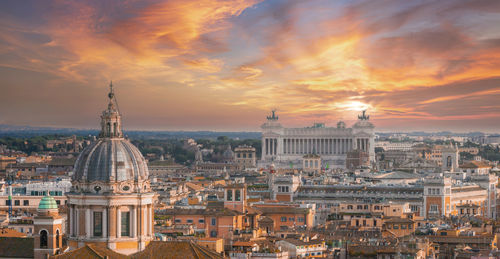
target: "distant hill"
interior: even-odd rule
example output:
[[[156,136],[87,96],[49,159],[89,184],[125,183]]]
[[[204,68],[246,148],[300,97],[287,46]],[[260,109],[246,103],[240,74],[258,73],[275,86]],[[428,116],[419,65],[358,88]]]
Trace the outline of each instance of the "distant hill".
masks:
[[[247,139],[260,139],[262,133],[258,132],[227,132],[205,131],[124,131],[125,135],[132,138],[147,138],[152,139],[157,138],[161,139],[170,138],[189,138],[200,139],[205,138],[214,139],[220,136],[226,136],[230,138]],[[43,127],[21,126],[0,124],[0,136],[25,137],[45,135],[53,134],[86,136],[91,135],[97,135],[100,131],[96,129],[83,129],[67,128],[47,127]]]
[[[261,139],[261,132],[228,132],[206,131],[144,131],[138,130],[136,131],[123,131],[126,135],[132,138],[147,138],[152,139],[157,138],[161,139],[170,138],[175,138],[214,139],[220,136],[226,136],[230,138],[247,139]],[[98,134],[100,130],[94,129],[84,129],[68,128],[46,127],[20,126],[0,124],[0,136],[9,136],[24,137],[45,135],[50,134],[73,135],[85,136]],[[400,133],[415,136],[456,136],[475,137],[485,135],[481,132],[457,133],[448,131],[436,132],[430,132],[417,131],[411,132]],[[382,137],[386,137],[399,132],[378,132],[376,134]]]

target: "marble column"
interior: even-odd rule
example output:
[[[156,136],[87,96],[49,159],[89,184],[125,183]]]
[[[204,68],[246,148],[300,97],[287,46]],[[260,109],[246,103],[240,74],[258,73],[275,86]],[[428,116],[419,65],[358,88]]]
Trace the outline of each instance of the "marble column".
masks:
[[[73,235],[74,237],[74,226],[75,222],[74,217],[74,210],[73,205],[70,205],[69,208],[70,208],[69,213],[69,223],[70,221],[69,228],[70,228],[69,230],[71,238]]]
[[[74,223],[75,229],[75,235],[78,236],[80,235],[79,218],[80,220],[80,209],[75,204],[75,210],[76,210]]]
[[[116,217],[116,236],[117,238],[121,238],[121,212],[119,208],[117,208]]]
[[[265,151],[265,138],[262,138],[261,141],[262,142],[261,145],[262,148],[261,153],[261,159],[264,160],[265,154],[266,156]]]
[[[136,237],[137,235],[137,222],[136,207],[134,206],[132,206],[131,215],[132,221],[131,228],[131,233],[132,237]]]
[[[85,211],[85,219],[86,233],[86,237],[89,238],[91,237],[91,211],[89,207],[87,207]]]
[[[107,212],[107,208],[104,208],[103,212],[102,213],[102,230],[103,228],[102,235],[105,239],[106,238],[108,233],[107,232],[108,221]]]
[[[151,236],[152,234],[152,206],[150,205],[148,205],[147,210],[148,218],[147,216],[148,224],[148,236]]]

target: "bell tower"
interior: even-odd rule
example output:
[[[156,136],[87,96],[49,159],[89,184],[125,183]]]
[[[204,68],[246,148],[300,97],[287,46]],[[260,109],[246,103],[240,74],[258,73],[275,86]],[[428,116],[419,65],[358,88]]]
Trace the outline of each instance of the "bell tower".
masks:
[[[47,196],[43,197],[39,204],[37,216],[34,217],[34,259],[42,259],[47,258],[47,255],[54,255],[62,248],[62,230],[63,220],[58,213],[58,206],[54,198],[49,195],[47,190]]]

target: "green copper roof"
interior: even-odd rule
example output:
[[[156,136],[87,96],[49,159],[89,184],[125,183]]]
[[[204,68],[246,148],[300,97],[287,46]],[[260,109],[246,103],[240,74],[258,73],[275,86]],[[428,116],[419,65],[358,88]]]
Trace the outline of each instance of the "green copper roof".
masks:
[[[58,206],[55,200],[52,196],[44,196],[41,200],[38,207],[39,210],[43,210],[58,209]]]

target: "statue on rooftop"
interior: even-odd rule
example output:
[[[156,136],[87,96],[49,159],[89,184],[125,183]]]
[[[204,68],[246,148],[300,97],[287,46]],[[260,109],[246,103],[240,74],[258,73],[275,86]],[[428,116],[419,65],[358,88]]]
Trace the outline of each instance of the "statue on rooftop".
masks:
[[[370,116],[366,114],[366,110],[363,110],[362,115],[358,115],[358,119],[361,120],[369,120],[369,118]]]

